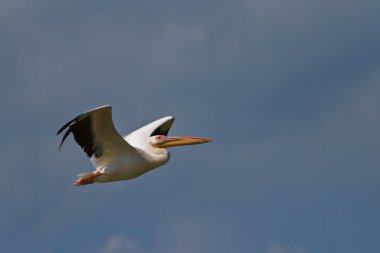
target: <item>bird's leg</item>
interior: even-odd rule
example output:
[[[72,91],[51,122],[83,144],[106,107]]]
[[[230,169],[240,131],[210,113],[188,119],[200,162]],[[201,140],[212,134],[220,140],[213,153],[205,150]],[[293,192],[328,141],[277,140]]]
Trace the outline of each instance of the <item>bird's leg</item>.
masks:
[[[79,175],[79,179],[73,183],[75,186],[79,186],[83,185],[90,184],[94,183],[94,179],[102,174],[101,173],[101,172],[97,170],[97,171],[90,173],[84,173]]]

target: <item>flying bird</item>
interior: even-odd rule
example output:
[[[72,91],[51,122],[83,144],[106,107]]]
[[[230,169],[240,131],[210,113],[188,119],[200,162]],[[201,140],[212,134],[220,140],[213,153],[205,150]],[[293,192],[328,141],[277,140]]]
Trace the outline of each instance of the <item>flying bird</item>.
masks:
[[[212,139],[206,138],[183,136],[168,136],[168,133],[174,121],[174,117],[170,116],[164,117],[138,129],[123,138],[116,130],[112,120],[112,107],[107,105],[86,112],[76,117],[64,125],[57,133],[58,136],[63,130],[67,129],[58,148],[61,149],[62,145],[71,132],[75,140],[87,155],[93,164],[95,169],[93,172],[78,174],[78,179],[72,184],[79,186],[97,182],[102,183],[133,179],[168,162],[170,157],[168,147],[184,145],[192,145],[210,142]]]

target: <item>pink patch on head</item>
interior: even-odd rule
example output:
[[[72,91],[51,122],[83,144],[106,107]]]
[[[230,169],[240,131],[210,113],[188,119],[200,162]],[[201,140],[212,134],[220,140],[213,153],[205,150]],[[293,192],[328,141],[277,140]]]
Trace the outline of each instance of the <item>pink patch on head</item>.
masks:
[[[159,141],[164,139],[166,137],[163,135],[157,135],[156,138],[156,140],[160,140]]]

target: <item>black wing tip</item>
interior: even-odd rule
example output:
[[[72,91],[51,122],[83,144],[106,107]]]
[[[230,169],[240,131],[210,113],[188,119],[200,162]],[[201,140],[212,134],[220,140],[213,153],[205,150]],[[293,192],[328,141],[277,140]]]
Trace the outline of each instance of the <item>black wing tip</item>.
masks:
[[[112,106],[110,105],[105,105],[98,107],[90,110],[79,115],[70,121],[65,124],[65,125],[60,128],[56,134],[57,135],[59,135],[63,130],[69,126],[74,122],[79,120],[79,118],[83,116],[96,110],[103,109],[112,109]]]
[[[60,150],[65,140],[68,136],[71,132],[72,133],[74,125],[78,122],[86,118],[92,113],[97,110],[103,109],[107,109],[111,110],[112,108],[112,106],[108,105],[105,105],[98,107],[91,110],[83,113],[79,115],[65,124],[65,125],[60,128],[56,134],[57,135],[59,135],[64,130],[67,128],[69,129],[65,132],[65,133],[60,144],[59,149]],[[93,154],[92,153],[90,154],[91,151],[85,150],[85,151],[89,157]],[[81,144],[79,145],[82,146],[82,149],[85,149]],[[78,144],[79,144],[77,140],[76,140]]]
[[[160,125],[152,132],[150,136],[160,135],[164,135],[167,136],[171,128],[175,118],[172,116],[167,116],[165,121]]]
[[[65,133],[59,146],[59,151],[60,151],[63,144],[65,140],[71,132],[72,131],[69,125],[68,126],[69,128]],[[63,128],[56,134],[58,135],[61,131],[67,127],[67,126]]]
[[[60,151],[63,144],[65,140],[71,132],[71,130],[70,125],[71,125],[77,121],[79,117],[79,116],[75,118],[66,123],[63,127],[60,128],[56,134],[57,135],[58,135],[64,130],[67,128],[69,128],[65,133],[59,146],[59,151]]]
[[[68,127],[79,118],[77,117],[73,119],[68,122],[63,126],[60,128],[56,134],[57,135],[59,135],[62,131]]]

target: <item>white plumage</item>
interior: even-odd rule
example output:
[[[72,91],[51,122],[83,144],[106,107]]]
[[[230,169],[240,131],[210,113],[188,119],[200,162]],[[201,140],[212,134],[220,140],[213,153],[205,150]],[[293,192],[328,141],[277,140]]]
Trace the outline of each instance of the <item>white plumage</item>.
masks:
[[[76,141],[81,147],[90,159],[95,168],[95,172],[79,174],[79,179],[73,183],[78,186],[98,182],[108,182],[132,179],[160,166],[168,162],[170,154],[166,147],[182,145],[190,145],[199,144],[211,141],[211,139],[205,138],[183,136],[171,137],[167,136],[171,126],[174,121],[174,117],[170,116],[159,119],[127,135],[123,138],[117,131],[114,126],[112,119],[112,106],[102,106],[81,114],[67,123],[56,133],[59,134],[67,128],[60,145],[60,148],[69,134],[72,133]]]

